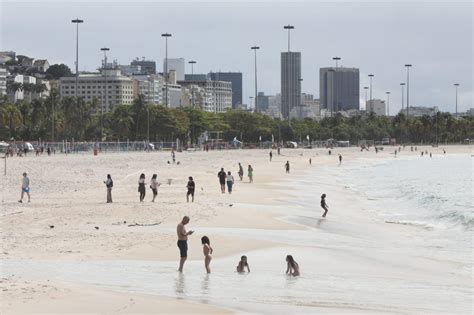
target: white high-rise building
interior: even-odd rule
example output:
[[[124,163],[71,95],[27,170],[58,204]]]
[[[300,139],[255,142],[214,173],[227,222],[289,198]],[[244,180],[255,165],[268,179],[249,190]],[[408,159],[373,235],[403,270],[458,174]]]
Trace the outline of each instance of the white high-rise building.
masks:
[[[381,116],[386,115],[386,106],[385,101],[378,99],[374,99],[372,100],[368,100],[366,104],[366,112],[369,113],[373,112],[374,113],[377,115]]]
[[[156,74],[152,75],[135,75],[131,77],[137,82],[137,95],[143,95],[145,103],[158,105],[159,104],[163,104],[163,96],[164,80],[163,76]]]
[[[5,95],[7,94],[6,85],[7,75],[7,71],[5,68],[1,67],[0,68],[0,96]]]
[[[7,75],[6,80],[6,85],[9,84],[11,85],[16,84],[21,84],[21,86],[24,82],[24,76],[19,74],[14,74],[10,75]],[[20,88],[15,91],[14,92],[10,90],[8,93],[9,100],[13,102],[15,102],[18,100],[23,100],[24,98],[23,88]]]
[[[87,102],[91,102],[95,97],[102,105],[105,112],[112,110],[115,105],[125,104],[126,105],[131,105],[136,95],[132,78],[121,75],[121,74],[119,69],[107,69],[100,72],[102,73],[86,74],[80,74],[78,78],[78,89],[77,96],[82,98]],[[61,97],[75,97],[75,87],[76,77],[61,77],[59,86]],[[107,97],[105,97],[105,91],[107,91]]]
[[[168,72],[172,71],[172,70],[176,71],[176,80],[179,81],[183,81],[185,78],[185,59],[183,58],[168,58],[168,66],[167,68]],[[166,68],[165,63],[166,65],[166,59],[164,59],[163,66],[163,72],[164,74]]]
[[[195,107],[198,107],[205,111],[212,112],[223,112],[227,109],[232,107],[232,83],[225,81],[206,80],[192,81],[180,81],[179,84],[190,89],[194,89],[194,101]]]

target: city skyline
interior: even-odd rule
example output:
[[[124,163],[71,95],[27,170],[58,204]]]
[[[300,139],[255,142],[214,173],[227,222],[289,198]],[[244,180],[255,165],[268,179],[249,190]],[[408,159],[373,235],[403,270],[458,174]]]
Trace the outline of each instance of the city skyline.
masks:
[[[197,19],[193,11],[203,3],[190,2],[185,5],[165,3],[118,3],[111,7],[110,3],[64,4],[56,2],[15,3],[3,2],[0,7],[2,19],[1,50],[11,50],[37,58],[46,58],[52,63],[66,63],[74,72],[75,48],[75,29],[70,20],[77,17],[85,20],[80,27],[79,69],[91,71],[98,68],[102,55],[100,47],[110,47],[109,59],[127,65],[137,56],[156,61],[160,73],[165,52],[164,41],[160,36],[163,31],[173,34],[168,43],[168,58],[183,58],[196,61],[194,73],[241,71],[243,75],[243,103],[253,94],[253,55],[249,48],[256,44],[260,46],[258,65],[259,69],[258,90],[270,95],[280,92],[280,53],[286,51],[286,33],[282,27],[289,22],[295,25],[292,35],[292,51],[302,52],[302,91],[319,96],[319,68],[332,66],[332,56],[341,56],[340,66],[360,68],[360,87],[368,85],[367,73],[375,73],[373,98],[385,98],[385,91],[391,91],[391,114],[397,113],[401,106],[401,90],[399,84],[405,81],[404,63],[414,64],[410,74],[410,106],[437,106],[442,110],[454,112],[455,93],[453,83],[460,83],[458,107],[460,112],[472,107],[472,6],[471,2],[455,3],[338,3],[332,4],[317,2],[276,3],[270,6],[268,2],[253,3],[209,3]],[[336,32],[321,26],[336,19],[341,26]],[[136,18],[128,12],[132,6],[142,15]],[[257,22],[263,13],[268,21],[264,24]],[[13,13],[20,12],[29,19],[25,21]],[[52,22],[45,25],[40,21],[46,17]],[[63,25],[64,27],[51,28],[46,25]],[[186,64],[186,74],[190,73],[190,67]],[[233,16],[225,14],[230,8]],[[104,18],[103,9],[109,13]],[[163,10],[172,14],[162,14]]]

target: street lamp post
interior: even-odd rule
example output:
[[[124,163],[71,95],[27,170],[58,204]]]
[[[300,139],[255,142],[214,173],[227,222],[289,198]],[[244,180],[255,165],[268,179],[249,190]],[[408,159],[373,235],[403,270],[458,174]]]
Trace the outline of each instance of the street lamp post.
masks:
[[[407,89],[407,109],[406,107],[407,113],[407,119],[409,115],[409,70],[411,66],[412,68],[412,65],[410,64],[405,64],[405,66],[407,69],[407,79],[406,83]]]
[[[402,113],[404,109],[404,89],[405,83],[401,82],[403,83],[400,83],[400,85],[402,88],[402,95],[401,93],[402,99],[401,97],[402,101],[401,103],[402,105]]]
[[[194,64],[198,63],[194,60],[192,60],[187,63],[191,64],[192,76],[192,82],[194,79],[194,72],[193,70]],[[192,107],[195,108],[194,97],[194,89],[193,84],[191,84],[192,94]]]
[[[290,99],[290,91],[289,84],[290,86],[289,73],[290,50],[290,33],[293,28],[294,30],[294,26],[287,24],[289,25],[284,26],[284,30],[288,30],[288,47],[287,66],[287,73],[288,89],[287,94],[288,105],[287,103],[288,111],[288,123],[291,128],[290,110],[291,112]]]
[[[301,100],[299,105],[298,103],[299,113],[298,119],[302,119],[302,105]],[[299,78],[298,80],[301,86],[301,82],[303,81],[303,78]]]
[[[336,107],[336,113],[339,109],[338,96],[338,91],[336,91],[337,81],[336,77],[337,75],[338,65],[338,61],[341,60],[341,57],[337,57],[337,56],[332,58],[335,62],[336,63],[336,67],[334,75],[335,82],[334,87],[333,87],[335,91],[334,90],[335,95]]]
[[[369,88],[368,86],[364,86],[363,88],[365,91],[365,105],[367,108],[368,94],[367,96],[367,91]],[[366,107],[366,111],[367,109]]]
[[[75,73],[76,78],[75,83],[75,92],[76,100],[78,97],[78,78],[79,74],[78,67],[78,62],[79,42],[79,24],[84,22],[85,21],[78,18],[75,19],[70,22],[75,23],[76,23],[76,52]]]
[[[458,83],[456,83],[454,84],[455,88],[456,95],[455,102],[455,116],[457,120],[458,117],[458,88],[460,84]]]
[[[254,98],[255,104],[255,112],[259,112],[258,104],[257,87],[257,51],[258,49],[259,51],[260,47],[255,45],[256,46],[252,46],[251,49],[254,50],[255,62],[255,100]]]
[[[372,102],[373,104],[372,99],[373,101],[372,96],[372,80],[374,76],[374,74],[370,74],[368,75],[370,82],[370,92],[369,90],[370,94],[369,92],[370,96],[370,101],[369,99],[371,111],[373,111]]]
[[[100,125],[101,123],[100,130],[100,138],[102,142],[103,136],[103,119],[104,101],[105,103],[106,110],[108,108],[108,104],[107,85],[107,70],[106,72],[107,66],[107,54],[106,54],[110,49],[106,47],[99,49],[104,52],[104,62],[103,66],[104,82],[105,87],[104,89],[105,97],[102,98],[101,110],[100,115],[101,115],[100,120]]]
[[[167,46],[168,38],[172,36],[173,35],[168,33],[164,33],[160,35],[165,38],[165,67],[164,71],[165,79],[165,107],[168,107],[168,50]]]
[[[387,115],[389,118],[390,114],[390,106],[389,108],[390,102],[390,96],[391,92],[387,91],[386,93],[387,97]]]

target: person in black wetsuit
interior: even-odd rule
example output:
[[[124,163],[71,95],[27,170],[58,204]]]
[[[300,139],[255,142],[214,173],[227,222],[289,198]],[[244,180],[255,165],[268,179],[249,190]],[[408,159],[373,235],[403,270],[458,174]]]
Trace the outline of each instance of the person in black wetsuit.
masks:
[[[217,174],[218,179],[219,177],[219,181],[221,188],[221,193],[225,193],[226,175],[226,174],[223,167],[222,169],[221,167],[221,171]]]
[[[326,215],[328,211],[328,205],[327,205],[325,200],[326,196],[326,194],[322,194],[321,199],[321,204],[320,202],[321,207],[325,210],[324,215],[323,213],[322,217],[326,217]]]
[[[190,176],[187,184],[187,188],[188,190],[186,196],[187,202],[189,202],[189,197],[191,194],[192,200],[193,203],[194,201],[195,183],[193,180],[194,179]]]

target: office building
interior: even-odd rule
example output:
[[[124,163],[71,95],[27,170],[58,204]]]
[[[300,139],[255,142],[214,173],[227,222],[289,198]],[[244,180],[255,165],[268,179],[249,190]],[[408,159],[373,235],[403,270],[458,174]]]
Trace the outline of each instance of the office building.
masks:
[[[139,74],[148,74],[148,75],[152,74],[156,74],[156,65],[155,61],[150,60],[146,60],[143,56],[141,61],[139,58],[137,58],[130,63],[131,66],[140,66],[141,70],[141,73]]]
[[[292,108],[300,105],[301,91],[301,52],[282,52],[281,55],[281,112],[284,119],[288,119],[290,113]]]
[[[168,65],[167,67],[168,73],[173,70],[176,72],[176,77],[177,81],[181,81],[185,80],[185,59],[183,58],[168,58]],[[166,66],[165,68],[166,59],[164,59],[163,64],[163,73],[165,72]]]
[[[100,72],[102,73],[84,74],[80,74],[78,78],[78,89],[77,96],[83,98],[86,102],[90,102],[96,99],[102,104],[103,110],[107,112],[113,109],[114,106],[122,104],[131,105],[136,95],[136,90],[134,90],[134,84],[132,79],[121,74],[119,69],[107,69]],[[75,97],[76,95],[75,87],[76,77],[62,77],[59,84],[61,97]],[[105,98],[105,91],[107,90],[107,98]],[[105,82],[107,82],[107,89],[106,87]]]
[[[212,112],[223,112],[227,109],[232,108],[232,82],[209,80],[204,81],[198,80],[200,81],[178,81],[178,84],[189,89],[194,89],[194,103],[196,108],[200,108],[205,111]]]
[[[360,89],[359,84],[359,69],[356,68],[330,67],[328,68],[320,68],[320,99],[321,107],[331,112],[345,111],[353,109],[359,110],[359,93]]]
[[[269,96],[264,94],[264,92],[258,92],[257,96],[257,100],[258,108],[259,112],[265,112],[268,110],[269,104]]]
[[[243,94],[242,85],[242,72],[210,72],[209,75],[211,80],[219,81],[232,82],[232,108],[236,108],[236,104],[243,104],[243,99],[242,92]]]
[[[385,101],[378,99],[375,99],[367,101],[366,106],[366,112],[369,113],[373,112],[374,113],[379,116],[383,116],[386,115],[386,106]]]
[[[205,74],[185,74],[185,81],[205,81],[209,79],[209,76]]]

